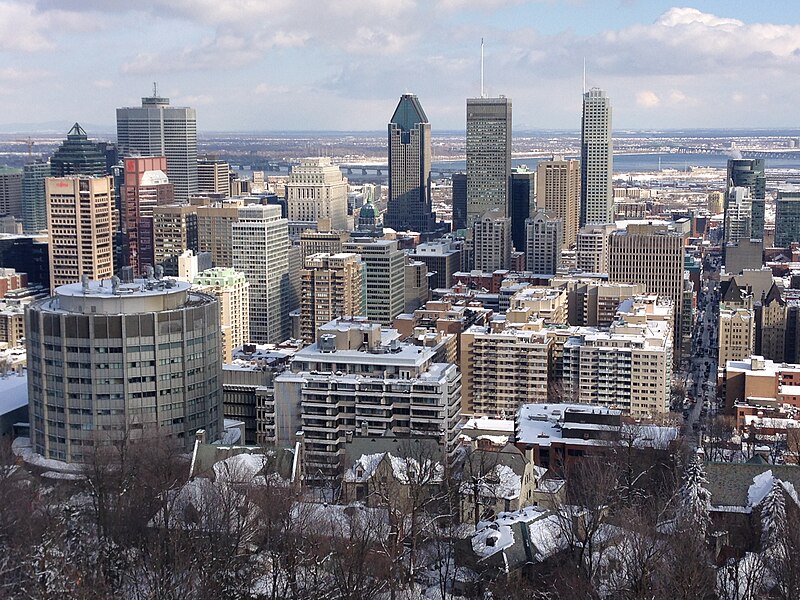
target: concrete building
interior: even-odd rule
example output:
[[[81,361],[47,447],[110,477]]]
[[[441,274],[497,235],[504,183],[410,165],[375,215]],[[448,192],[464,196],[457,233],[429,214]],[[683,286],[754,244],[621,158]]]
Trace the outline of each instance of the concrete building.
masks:
[[[525,221],[526,243],[525,269],[530,272],[554,275],[561,265],[561,253],[563,246],[563,220],[550,212],[540,209],[530,218]]]
[[[288,221],[282,217],[279,206],[250,205],[239,208],[239,220],[232,225],[233,245],[233,265],[235,270],[244,273],[250,285],[250,340],[257,343],[279,343],[288,338],[290,333],[289,312],[296,307],[291,306],[292,293],[289,269],[289,252]]]
[[[593,278],[577,275],[573,276],[561,276],[551,279],[551,287],[562,288],[567,291],[568,323],[575,326],[606,327],[610,326],[614,319],[618,308],[622,301],[645,293],[645,286],[641,284],[610,283],[600,278]]]
[[[511,175],[509,213],[512,223],[512,247],[519,252],[526,252],[526,222],[536,210],[536,172],[528,170],[527,166],[522,166],[512,169]]]
[[[740,361],[752,355],[755,348],[755,322],[753,310],[746,308],[728,308],[721,304],[719,314],[718,367],[723,368],[728,361]]]
[[[588,224],[603,224],[613,222],[613,198],[612,183],[613,161],[612,126],[612,110],[609,98],[603,90],[593,88],[583,94],[583,108],[581,138],[581,184],[580,189],[581,197],[579,226],[583,227]]]
[[[435,227],[435,216],[432,211],[431,188],[431,127],[427,117],[416,95],[403,93],[388,125],[389,192],[384,222],[385,226],[400,231],[431,232]]]
[[[304,341],[311,343],[317,340],[317,331],[319,327],[338,318],[348,316],[363,316],[365,300],[365,267],[359,255],[354,253],[345,253],[329,254],[322,253],[311,255],[305,259],[301,277],[301,336]]]
[[[466,114],[467,229],[469,228],[489,210],[498,208],[503,217],[510,217],[509,192],[511,169],[512,112],[511,100],[502,96],[497,98],[467,98]]]
[[[775,247],[789,247],[792,242],[800,242],[800,189],[779,189],[775,203]]]
[[[100,177],[72,176],[46,179],[47,217],[47,226],[50,236],[50,288],[77,282],[85,275],[92,279],[110,278],[113,273],[112,244],[112,211],[114,199],[113,177]]]
[[[3,302],[0,305],[0,343],[4,344],[6,348],[13,348],[23,346],[25,341],[25,310],[22,305]]]
[[[752,235],[752,199],[749,188],[743,187],[730,187],[726,195],[724,218],[724,242],[725,246],[735,243],[742,239],[750,239]]]
[[[762,240],[758,239],[742,238],[737,241],[725,245],[724,252],[725,260],[724,267],[725,273],[736,274],[740,274],[745,270],[750,270],[759,269],[764,265],[763,256],[764,247]]]
[[[198,193],[207,193],[220,194],[225,198],[230,197],[230,165],[225,161],[209,157],[198,158],[197,170],[198,180]]]
[[[389,326],[397,315],[404,312],[405,302],[405,266],[406,260],[404,252],[398,248],[397,241],[380,239],[372,241],[358,240],[344,243],[341,249],[345,252],[358,254],[365,265],[365,304],[364,313],[368,320]]]
[[[321,219],[318,223],[317,229],[308,229],[302,232],[300,239],[301,256],[303,261],[310,255],[322,253],[335,254],[342,252],[343,244],[350,241],[350,234],[345,231],[332,231],[330,225],[330,219]]]
[[[330,225],[333,230],[344,230],[348,229],[347,218],[347,183],[338,167],[334,166],[328,158],[307,158],[293,168],[286,186],[286,193],[288,220],[295,224],[305,224],[309,228],[314,228],[320,219],[330,219]]]
[[[434,349],[400,342],[396,331],[380,327],[363,319],[340,319],[321,327],[319,341],[297,352],[291,362],[291,370],[276,377],[275,386],[277,433],[278,442],[294,439],[294,433],[302,429],[305,439],[306,472],[311,479],[324,479],[341,475],[346,466],[343,461],[346,441],[357,430],[364,436],[394,436],[400,439],[413,435],[436,439],[451,459],[456,449],[461,399],[461,376],[456,365],[434,362]]]
[[[198,252],[210,252],[212,262],[215,267],[228,268],[233,267],[233,258],[232,227],[239,217],[239,208],[245,204],[242,200],[232,200],[219,203],[196,206],[197,240]]]
[[[431,279],[431,289],[451,287],[453,274],[459,271],[461,262],[461,248],[462,244],[449,237],[445,237],[434,241],[418,244],[409,255],[411,259],[425,263]]]
[[[23,170],[6,167],[0,167],[0,216],[10,215],[18,219],[23,219]]]
[[[540,161],[537,165],[536,194],[536,204],[538,208],[547,210],[556,217],[563,220],[564,226],[563,249],[567,250],[575,246],[577,239],[580,205],[581,168],[579,160],[567,160],[555,158],[549,161]]]
[[[197,251],[197,228],[196,207],[184,205],[171,205],[167,206],[157,206],[152,209],[153,215],[153,259],[155,264],[162,266],[166,275],[171,276],[178,276],[178,258],[187,250]]]
[[[122,227],[125,237],[127,248],[126,266],[132,267],[136,275],[143,275],[146,266],[155,267],[153,235],[153,209],[157,206],[174,204],[174,187],[169,181],[166,175],[166,158],[162,157],[128,158],[124,159],[124,181],[121,187],[122,203]]]
[[[741,405],[762,408],[766,413],[770,409],[785,406],[800,408],[800,365],[772,361],[757,355],[751,355],[741,359],[727,361],[724,366],[723,379],[723,390],[726,409],[730,414]]]
[[[616,229],[614,224],[604,224],[602,225],[588,225],[581,228],[577,235],[577,247],[576,251],[577,269],[585,273],[609,273],[609,237]]]
[[[167,160],[167,174],[171,183],[175,186],[175,196],[178,201],[185,202],[198,191],[197,124],[195,109],[186,107],[174,107],[169,105],[169,98],[157,96],[156,89],[153,96],[142,98],[142,106],[121,108],[116,109],[118,153],[123,157],[140,156],[165,156]]]
[[[23,228],[26,233],[35,233],[47,229],[47,207],[45,187],[45,179],[50,176],[50,166],[48,162],[32,162],[23,167],[22,196]]]
[[[500,269],[509,269],[511,264],[512,243],[511,236],[511,219],[506,216],[501,208],[496,208],[487,211],[473,223],[473,237],[474,269],[484,272],[490,272]]]
[[[193,290],[215,297],[219,305],[220,315],[219,320],[222,339],[222,360],[226,365],[232,362],[234,350],[241,347],[250,340],[249,323],[250,318],[249,283],[243,274],[230,268],[222,268],[218,267],[205,270],[197,274],[193,279]]]
[[[430,298],[430,290],[426,263],[409,258],[405,264],[404,279],[404,313],[410,313],[426,303]]]
[[[97,282],[86,279],[81,283],[59,286],[52,297],[32,303],[26,314],[31,442],[35,451],[47,458],[76,462],[90,461],[94,446],[146,440],[154,436],[169,436],[182,450],[191,451],[197,430],[204,429],[209,440],[216,440],[222,429],[221,363],[219,349],[219,311],[215,298],[189,291],[189,283],[152,279],[120,284],[118,280]]]

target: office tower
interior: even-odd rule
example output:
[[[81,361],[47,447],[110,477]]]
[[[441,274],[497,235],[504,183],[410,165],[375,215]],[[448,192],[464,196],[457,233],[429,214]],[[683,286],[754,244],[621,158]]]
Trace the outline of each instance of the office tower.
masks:
[[[465,230],[467,226],[467,178],[466,173],[454,173],[452,176],[452,227],[453,231]]]
[[[249,328],[250,311],[249,292],[249,285],[244,274],[236,271],[231,268],[211,268],[200,272],[192,279],[192,289],[216,298],[219,305],[219,321],[222,338],[222,359],[225,364],[232,363],[234,350],[241,347],[250,341]]]
[[[658,417],[667,415],[669,411],[673,357],[672,306],[668,301],[664,305],[655,295],[626,301],[621,307],[608,332],[581,328],[570,336],[563,348],[563,395],[572,401],[615,407],[634,417]]]
[[[510,268],[512,247],[511,236],[511,219],[507,217],[501,208],[496,208],[485,212],[483,216],[475,221],[472,228],[473,236],[474,268],[482,272],[490,273],[496,270]]]
[[[720,191],[709,192],[707,196],[707,208],[711,215],[715,215],[723,213],[725,204],[725,193]]]
[[[580,190],[581,180],[580,160],[566,160],[556,157],[552,160],[539,162],[537,166],[536,193],[536,204],[538,208],[547,210],[556,217],[562,219],[564,226],[563,249],[567,250],[575,246],[577,239],[581,194]]]
[[[256,343],[279,343],[290,337],[289,318],[291,296],[288,253],[290,245],[287,220],[282,218],[279,206],[251,205],[239,208],[239,220],[232,225],[233,247],[233,269],[244,273],[250,285],[250,339]]]
[[[196,210],[198,252],[209,252],[214,267],[233,267],[232,225],[239,219],[239,207],[245,204],[241,201],[228,201],[207,205],[197,205]]]
[[[0,264],[7,268],[12,268],[18,272],[26,273],[29,285],[37,285],[47,289],[50,284],[49,239],[47,235],[22,235],[0,234]]]
[[[730,187],[726,195],[724,218],[724,245],[735,243],[742,239],[751,239],[752,235],[752,199],[750,190],[746,187]]]
[[[333,230],[347,230],[347,183],[338,167],[332,165],[329,158],[308,158],[301,161],[300,165],[293,167],[286,188],[286,196],[289,222],[304,223],[313,229],[321,218],[329,219]]]
[[[609,269],[608,261],[609,253],[609,237],[615,229],[614,224],[605,224],[603,225],[588,225],[580,229],[577,235],[576,253],[577,257],[577,269],[585,273],[608,273]]]
[[[104,177],[71,176],[58,178],[47,178],[46,183],[47,213],[47,226],[50,236],[50,289],[54,290],[58,286],[77,282],[85,275],[94,280],[100,280],[113,276],[112,251],[112,233],[113,177]]]
[[[76,122],[68,133],[67,138],[50,158],[51,172],[52,177],[62,177],[74,175],[103,176],[107,174],[105,155],[96,142],[89,141],[87,133]]]
[[[303,232],[300,237],[301,259],[303,261],[311,255],[320,253],[337,254],[341,252],[343,244],[350,240],[350,234],[345,231],[331,231],[330,225],[330,221],[324,219],[319,222],[317,231],[309,229]]]
[[[460,334],[459,367],[462,374],[462,411],[469,414],[512,419],[523,402],[548,402],[549,369],[552,341],[543,332],[510,327],[497,331],[487,326],[473,325]]]
[[[610,101],[605,92],[595,87],[583,94],[583,109],[581,139],[581,193],[579,227],[589,224],[600,224],[613,222],[613,200],[612,181],[613,159],[612,130],[612,111]]]
[[[21,220],[23,216],[22,205],[23,172],[22,169],[17,169],[0,166],[0,216],[11,215]]]
[[[465,226],[470,227],[490,209],[499,208],[504,216],[509,216],[509,191],[511,170],[512,114],[511,100],[502,96],[498,98],[467,98],[466,137],[467,205],[467,222]]]
[[[674,340],[677,345],[681,342],[680,332],[682,299],[684,287],[684,253],[685,239],[683,234],[670,229],[668,225],[629,225],[625,231],[616,231],[610,236],[609,253],[609,282],[642,284],[647,294],[656,294],[672,301],[675,321]]]
[[[143,275],[146,266],[155,266],[153,236],[153,209],[157,206],[168,205],[174,203],[174,187],[169,181],[166,174],[166,157],[141,157],[139,158],[126,158],[124,162],[124,182],[121,188],[123,213],[122,220],[128,251],[126,265],[132,267],[135,275]]]
[[[404,290],[404,314],[412,313],[418,308],[426,303],[430,298],[430,291],[427,266],[424,262],[415,260],[409,258],[405,265]]]
[[[546,274],[555,275],[560,265],[561,252],[563,245],[563,221],[548,211],[542,210],[537,210],[532,217],[525,221],[526,229],[526,270],[538,274]]]
[[[449,237],[445,237],[434,241],[418,244],[409,255],[411,259],[425,263],[430,276],[432,289],[448,288],[453,284],[452,275],[460,270],[461,256],[461,244]]]
[[[322,253],[312,255],[306,258],[301,273],[301,337],[307,344],[317,340],[317,329],[322,325],[343,316],[359,316],[363,314],[364,294],[364,266],[358,254],[350,253],[329,254]]]
[[[154,91],[154,96],[142,98],[142,106],[121,108],[116,109],[117,125],[117,142],[119,154],[124,157],[135,156],[165,156],[167,160],[167,174],[171,183],[175,186],[175,198],[181,202],[187,202],[190,196],[196,194],[198,189],[197,166],[197,133],[196,112],[194,108],[169,106],[169,98],[158,97]]]
[[[433,230],[435,225],[435,216],[432,211],[431,192],[431,126],[416,95],[403,93],[388,125],[388,146],[389,188],[387,209],[384,220],[385,226],[400,231],[407,230],[419,232],[428,232]]]
[[[225,197],[230,197],[230,167],[228,163],[224,161],[208,157],[198,159],[197,171],[198,179],[198,194],[208,193],[221,194]]]
[[[276,421],[286,421],[276,434],[278,443],[289,442],[300,429],[305,435],[305,471],[310,479],[326,481],[341,474],[344,468],[345,443],[348,436],[359,430],[366,436],[390,436],[395,439],[429,437],[439,441],[443,453],[452,458],[456,452],[461,412],[461,376],[454,364],[436,362],[437,354],[434,349],[398,341],[398,333],[362,319],[339,319],[323,326],[318,342],[299,350],[290,362],[290,370],[275,377],[275,395]],[[300,415],[296,414],[296,399],[300,401]]]
[[[165,275],[178,277],[178,257],[188,250],[197,251],[197,233],[196,206],[171,205],[169,206],[157,206],[153,208],[153,247],[154,263],[163,267]]]
[[[777,195],[775,206],[776,210],[775,217],[775,247],[789,247],[792,242],[800,242],[800,189],[779,189]]]
[[[47,226],[47,209],[45,189],[45,179],[50,176],[51,168],[49,162],[34,162],[23,166],[23,180],[22,184],[23,192],[23,228],[26,233],[33,233],[45,230]]]
[[[764,240],[764,219],[766,186],[765,163],[764,159],[729,159],[727,165],[727,187],[745,187],[749,189],[751,202],[751,238]]]
[[[222,407],[219,326],[219,309],[215,298],[190,291],[188,283],[162,279],[136,280],[132,283],[85,281],[57,287],[53,297],[33,302],[26,315],[31,443],[35,451],[47,458],[71,462],[91,461],[94,446],[148,440],[155,436],[169,437],[184,451],[190,452],[195,442],[195,431],[204,429],[209,440],[216,440],[222,431]],[[56,370],[52,367],[54,355],[66,358]]]
[[[536,177],[536,173],[527,169],[526,165],[512,169],[511,178],[511,188],[510,215],[512,223],[512,241],[513,249],[519,252],[525,252],[526,244],[526,220],[531,217],[532,213],[535,209]]]
[[[399,249],[396,241],[382,239],[370,241],[360,239],[342,244],[342,251],[359,254],[365,266],[365,300],[364,315],[371,321],[389,326],[398,314],[404,312],[405,294],[405,253]]]

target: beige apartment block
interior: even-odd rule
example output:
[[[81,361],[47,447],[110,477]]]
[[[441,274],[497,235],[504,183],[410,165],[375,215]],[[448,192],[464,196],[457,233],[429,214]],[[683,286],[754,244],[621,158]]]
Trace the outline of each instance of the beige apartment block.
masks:
[[[177,258],[188,249],[190,229],[196,218],[196,207],[183,205],[171,205],[153,207],[153,237],[154,261],[157,266],[174,263],[177,267]],[[169,267],[164,269],[169,272]]]
[[[578,270],[587,273],[609,273],[609,237],[615,229],[615,224],[594,225],[590,224],[580,229],[577,235],[576,249]]]
[[[537,166],[537,180],[536,197],[537,207],[546,210],[562,220],[564,225],[563,249],[569,249],[576,245],[580,203],[580,185],[581,177],[579,160],[565,160],[560,157],[552,160],[539,162]]]
[[[219,193],[226,197],[230,196],[230,165],[226,162],[222,160],[206,157],[198,159],[197,167],[198,187],[198,193]]]
[[[565,289],[545,288],[539,288],[530,286],[522,289],[514,294],[510,300],[510,306],[506,313],[506,322],[516,324],[523,324],[539,318],[546,324],[562,325],[567,324],[568,307],[567,302],[568,296]]]
[[[196,209],[198,252],[210,252],[214,267],[233,268],[233,237],[232,228],[234,223],[238,221],[239,215],[239,208],[245,204],[241,199],[201,206]]]
[[[488,211],[475,221],[473,227],[473,239],[474,269],[488,273],[498,270],[510,268],[511,261],[512,243],[511,219],[506,216],[503,209],[496,208]]]
[[[94,280],[106,279],[113,275],[112,243],[112,215],[114,200],[114,186],[112,177],[71,176],[58,178],[47,178],[45,185],[47,208],[47,227],[50,234],[50,284],[51,290],[58,286],[78,282],[85,275]]]
[[[718,365],[721,369],[729,361],[740,361],[749,357],[754,353],[755,341],[755,320],[753,310],[746,308],[727,308],[723,303],[720,307],[719,322],[719,344]]]
[[[241,347],[249,341],[249,312],[250,308],[249,295],[249,285],[243,273],[235,271],[231,268],[221,268],[217,267],[200,272],[194,277],[192,289],[216,297],[219,303],[220,313],[220,326],[222,334],[222,356],[224,364],[231,364],[234,350]]]
[[[318,327],[343,316],[359,316],[363,314],[364,292],[364,266],[358,254],[344,253],[330,254],[320,253],[306,257],[301,275],[301,336],[308,344],[316,340]]]

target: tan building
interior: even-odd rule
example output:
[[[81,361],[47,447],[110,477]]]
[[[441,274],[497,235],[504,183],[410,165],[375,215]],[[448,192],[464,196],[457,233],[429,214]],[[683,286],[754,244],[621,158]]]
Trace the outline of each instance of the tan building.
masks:
[[[2,303],[0,306],[0,344],[6,344],[8,348],[11,348],[24,345],[25,331],[24,307],[19,305],[13,305]]]
[[[576,276],[564,276],[551,279],[551,286],[565,289],[567,293],[568,316],[567,321],[570,325],[607,327],[611,324],[622,301],[645,293],[645,288],[643,284],[609,283],[599,278],[595,278]]]
[[[78,282],[84,274],[93,280],[107,279],[113,275],[112,244],[112,214],[114,202],[114,186],[112,177],[71,176],[58,178],[47,178],[45,185],[47,204],[47,225],[50,236],[50,287],[52,291],[58,286]]]
[[[563,249],[568,249],[576,245],[580,202],[580,183],[581,177],[579,160],[565,160],[560,157],[552,160],[539,162],[537,166],[537,178],[536,197],[537,207],[546,210],[563,221],[564,227]]]
[[[304,261],[310,255],[322,253],[335,254],[342,252],[343,243],[350,241],[350,234],[345,231],[331,231],[330,219],[320,219],[316,230],[312,229],[308,229],[302,232],[300,239],[301,254]]]
[[[224,364],[232,364],[234,350],[241,347],[249,341],[249,312],[250,308],[249,295],[249,285],[243,273],[235,271],[231,268],[213,268],[198,273],[193,280],[193,290],[217,297],[219,303],[220,313],[220,326],[222,334],[222,356]]]
[[[347,230],[347,183],[338,167],[332,165],[329,158],[308,158],[301,161],[300,165],[293,167],[286,189],[286,196],[289,222],[315,224],[322,218],[330,219],[331,228],[335,230]]]
[[[233,264],[233,241],[232,227],[239,217],[239,207],[243,206],[244,202],[240,200],[234,200],[203,206],[197,206],[197,240],[199,252],[210,252],[213,267],[232,268]]]
[[[603,225],[588,225],[578,230],[576,243],[577,269],[585,273],[609,273],[609,237],[615,229],[614,224],[605,224]]]
[[[474,269],[483,272],[491,272],[502,269],[509,269],[511,264],[512,242],[511,219],[505,216],[504,209],[496,208],[487,212],[473,223],[473,241]]]
[[[365,299],[364,314],[370,321],[390,326],[396,316],[404,312],[405,302],[405,269],[406,257],[404,251],[398,248],[398,242],[393,240],[380,239],[371,241],[359,240],[343,244],[343,251],[357,253],[364,263],[365,279]]]
[[[301,272],[301,338],[310,343],[316,340],[318,327],[343,316],[362,316],[364,308],[364,266],[358,254],[350,253],[325,254],[321,253],[312,255],[305,259],[304,268]]]
[[[535,319],[540,319],[546,324],[562,325],[567,324],[567,316],[568,312],[567,301],[568,295],[564,289],[538,288],[530,286],[522,289],[514,294],[510,300],[510,306],[506,313],[506,322],[517,325],[528,323]]]
[[[718,365],[721,369],[728,361],[743,360],[753,354],[755,345],[755,322],[753,310],[746,308],[727,308],[722,303],[719,313],[719,342]]]
[[[507,418],[513,418],[521,404],[528,402],[548,402],[548,385],[552,343],[540,326],[510,326],[494,332],[490,327],[474,325],[462,332],[459,356],[459,366],[462,373],[462,413]]]
[[[198,193],[217,193],[222,194],[226,197],[230,196],[230,167],[228,163],[222,160],[207,157],[198,159],[197,171],[198,179]]]
[[[707,208],[710,214],[713,215],[722,214],[724,210],[725,193],[721,191],[715,191],[709,193],[707,196]]]
[[[773,408],[785,405],[800,408],[800,365],[794,364],[778,363],[753,355],[740,360],[730,360],[725,365],[723,385],[726,407],[729,411],[738,405],[747,405]]]
[[[154,263],[163,267],[167,275],[177,275],[177,261],[179,256],[189,249],[190,233],[194,230],[196,223],[196,206],[172,205],[170,206],[158,206],[153,208],[153,235]]]
[[[405,301],[404,312],[408,313],[412,312],[427,302],[430,296],[430,292],[428,280],[428,271],[426,263],[408,258],[405,267]]]

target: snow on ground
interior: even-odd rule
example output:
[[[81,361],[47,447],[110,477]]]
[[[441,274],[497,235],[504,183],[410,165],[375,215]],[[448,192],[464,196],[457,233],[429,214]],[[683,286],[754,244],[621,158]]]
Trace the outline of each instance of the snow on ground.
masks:
[[[30,439],[26,437],[18,437],[12,443],[12,450],[14,454],[22,458],[26,463],[52,471],[63,473],[70,473],[79,474],[84,470],[81,464],[72,464],[53,459],[48,459],[34,451],[31,445]]]

